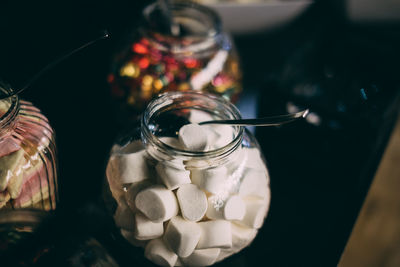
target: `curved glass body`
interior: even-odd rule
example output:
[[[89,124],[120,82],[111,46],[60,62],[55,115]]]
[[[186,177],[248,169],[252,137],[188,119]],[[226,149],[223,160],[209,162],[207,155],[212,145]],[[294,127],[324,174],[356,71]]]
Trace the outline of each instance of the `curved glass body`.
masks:
[[[116,100],[119,110],[119,118],[134,118],[141,113],[152,98],[161,93],[168,91],[185,91],[192,90],[210,92],[234,101],[242,89],[241,84],[241,74],[237,55],[233,48],[231,39],[221,29],[221,23],[216,13],[205,7],[197,4],[186,2],[172,3],[172,15],[179,31],[172,34],[169,29],[165,29],[165,22],[161,20],[162,16],[157,4],[151,5],[144,10],[143,22],[116,55],[112,64],[112,70],[108,77],[112,96]]]
[[[200,126],[195,123],[211,119],[238,119],[241,115],[234,105],[220,97],[192,92],[171,92],[160,96],[150,103],[142,116],[141,123],[131,128],[120,137],[112,148],[106,169],[106,202],[123,237],[134,246],[143,247],[146,258],[155,263],[164,266],[208,266],[238,252],[249,245],[253,241],[267,214],[270,202],[270,192],[268,170],[255,138],[242,127],[214,125]],[[205,146],[200,149],[188,149],[185,140],[196,142],[206,133]],[[199,126],[199,131],[194,133],[193,138],[185,139],[188,135],[183,134],[182,129],[188,125]]]
[[[46,117],[31,103],[23,100],[19,100],[18,96],[14,96],[0,101],[0,215],[2,210],[32,209],[46,211],[54,210],[56,208],[57,196],[57,177],[56,154],[55,140],[54,133]],[[6,86],[0,85],[0,90],[10,90]]]

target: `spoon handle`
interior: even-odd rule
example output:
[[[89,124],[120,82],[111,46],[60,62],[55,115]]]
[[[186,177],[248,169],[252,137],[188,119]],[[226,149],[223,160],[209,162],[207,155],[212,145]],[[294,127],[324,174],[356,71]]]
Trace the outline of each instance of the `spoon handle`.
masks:
[[[251,119],[228,120],[219,120],[205,121],[198,123],[199,125],[212,124],[224,124],[240,126],[277,126],[292,122],[299,119],[306,117],[309,111],[309,109],[307,109],[302,111],[294,113],[283,115],[273,116],[261,118]]]

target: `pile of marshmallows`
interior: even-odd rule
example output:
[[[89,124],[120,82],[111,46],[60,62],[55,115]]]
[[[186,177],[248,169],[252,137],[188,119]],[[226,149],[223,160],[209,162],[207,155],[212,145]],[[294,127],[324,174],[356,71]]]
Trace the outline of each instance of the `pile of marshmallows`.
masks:
[[[117,200],[118,206],[114,215],[115,223],[121,230],[121,234],[133,245],[145,248],[145,257],[160,266],[209,266],[243,249],[253,241],[266,216],[270,201],[269,180],[267,170],[262,160],[258,149],[240,147],[236,159],[223,166],[203,169],[188,169],[185,162],[152,161],[140,141],[135,141],[124,147],[114,148],[107,167],[107,177],[113,197]],[[196,151],[212,149],[232,140],[232,128],[228,126],[202,126],[193,123],[184,126],[180,129],[178,138],[163,137],[159,139],[168,145]]]

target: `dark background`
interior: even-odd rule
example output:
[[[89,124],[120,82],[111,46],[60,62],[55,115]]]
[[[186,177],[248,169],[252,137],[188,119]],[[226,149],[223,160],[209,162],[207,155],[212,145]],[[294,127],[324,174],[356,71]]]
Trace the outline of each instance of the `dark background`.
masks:
[[[258,115],[263,116],[286,113],[288,101],[299,108],[309,107],[320,119],[319,125],[303,121],[279,128],[258,128],[256,134],[267,160],[271,177],[272,200],[269,215],[255,242],[240,254],[225,261],[217,266],[336,266],[377,167],[397,115],[399,99],[399,51],[399,26],[387,23],[362,25],[350,23],[345,16],[342,1],[317,1],[313,7],[291,24],[272,32],[234,37],[242,61],[245,94],[257,95]],[[104,29],[108,29],[112,38],[99,42],[61,63],[22,94],[22,98],[32,101],[49,119],[56,132],[59,157],[59,177],[60,203],[55,217],[42,227],[39,235],[33,237],[7,255],[10,265],[71,266],[71,255],[83,255],[85,265],[90,266],[99,255],[85,248],[84,241],[94,237],[123,266],[141,266],[150,264],[142,258],[142,251],[129,248],[113,231],[111,223],[101,204],[100,197],[106,159],[114,138],[119,130],[106,79],[113,53],[126,35],[135,30],[142,8],[148,1],[12,1],[0,3],[0,77],[16,88],[22,86],[35,72],[62,54],[100,35]]]

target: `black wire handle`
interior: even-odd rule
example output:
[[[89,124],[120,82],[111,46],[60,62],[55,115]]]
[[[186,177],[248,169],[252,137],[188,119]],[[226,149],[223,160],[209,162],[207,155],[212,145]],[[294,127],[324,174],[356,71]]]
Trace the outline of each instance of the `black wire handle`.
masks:
[[[64,55],[52,62],[47,65],[37,73],[21,88],[17,90],[13,91],[8,94],[0,95],[0,100],[8,98],[21,93],[29,87],[35,82],[45,73],[52,68],[72,55],[81,50],[99,41],[104,39],[109,38],[110,34],[107,30],[104,30],[103,35],[86,43]]]

